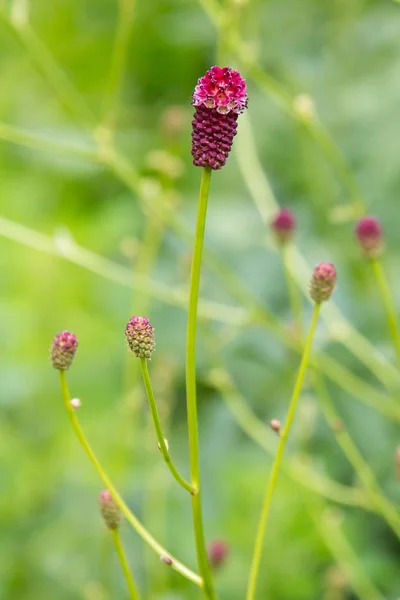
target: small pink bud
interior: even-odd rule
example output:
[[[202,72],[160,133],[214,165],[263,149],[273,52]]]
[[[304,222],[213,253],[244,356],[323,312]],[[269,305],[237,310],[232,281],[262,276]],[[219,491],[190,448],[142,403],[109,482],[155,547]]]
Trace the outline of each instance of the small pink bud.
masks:
[[[168,566],[172,566],[173,565],[173,561],[170,557],[166,555],[161,555],[160,558],[161,562],[162,562],[168,565]]]
[[[296,225],[296,219],[293,213],[289,210],[285,208],[282,208],[271,223],[271,227],[274,232],[278,242],[281,244],[285,244],[291,239],[294,233]]]
[[[154,329],[151,325],[147,317],[133,316],[129,321],[126,327],[125,332],[126,339],[130,350],[136,357],[150,359],[155,349],[155,344]]]
[[[374,216],[368,216],[359,220],[355,229],[355,233],[361,248],[364,254],[367,258],[375,258],[379,256],[383,249],[383,231],[380,222]]]
[[[106,489],[99,493],[99,506],[101,515],[108,529],[114,529],[118,528],[121,524],[123,520],[123,516],[119,508],[116,504],[109,490]]]
[[[72,398],[70,401],[71,407],[75,410],[81,407],[81,400],[78,398]]]
[[[217,568],[223,565],[227,558],[229,553],[229,546],[225,541],[221,540],[214,540],[209,544],[208,549],[208,556],[210,564],[213,568]]]
[[[54,368],[58,370],[67,370],[71,365],[78,347],[78,343],[75,335],[68,331],[63,331],[55,336],[50,347],[50,359]]]
[[[272,419],[270,422],[270,426],[273,431],[274,431],[279,435],[280,435],[281,427],[281,422],[277,419]]]
[[[193,94],[193,104],[195,108],[194,118],[192,122],[192,153],[194,165],[203,167],[208,166],[215,171],[224,166],[230,152],[236,132],[238,115],[244,111],[247,106],[247,96],[246,83],[238,72],[228,67],[221,68],[214,65],[203,77],[199,79]]]
[[[329,263],[320,263],[313,271],[310,287],[310,297],[318,304],[328,300],[331,296],[336,286],[336,270],[333,264]]]

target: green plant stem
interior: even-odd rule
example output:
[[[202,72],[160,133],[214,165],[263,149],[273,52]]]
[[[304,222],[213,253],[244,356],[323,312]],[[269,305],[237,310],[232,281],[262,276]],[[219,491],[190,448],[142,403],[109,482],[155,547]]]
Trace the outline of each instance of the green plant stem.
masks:
[[[258,527],[247,593],[246,600],[254,600],[256,588],[263,547],[264,538],[270,510],[272,497],[275,489],[280,468],[287,440],[294,417],[298,400],[302,387],[309,360],[312,343],[320,311],[320,304],[316,303],[314,307],[312,318],[308,335],[304,347],[303,355],[301,361],[285,424],[280,437],[278,448],[268,483],[264,499],[261,517]]]
[[[382,265],[381,261],[377,259],[371,259],[370,262],[372,270],[376,280],[379,291],[381,295],[385,310],[389,330],[393,343],[396,354],[398,366],[400,367],[400,337],[397,319],[396,310],[388,281]]]
[[[181,574],[182,576],[191,581],[199,587],[203,587],[202,578],[172,556],[162,545],[158,543],[130,510],[116,489],[114,485],[102,467],[87,440],[74,411],[71,406],[70,401],[70,396],[67,384],[66,375],[64,371],[60,371],[60,379],[61,389],[65,406],[73,428],[82,446],[104,484],[111,493],[115,502],[127,520],[142,538],[160,557],[166,555],[170,557],[172,561],[171,567]]]
[[[286,243],[281,249],[281,255],[283,267],[291,310],[295,326],[298,339],[302,340],[303,336],[303,311],[302,298],[298,291],[297,285],[290,272],[287,265],[290,258],[288,245]]]
[[[116,529],[111,530],[113,540],[116,552],[118,556],[125,578],[128,587],[131,600],[139,600],[139,594],[137,590],[129,567],[123,547],[121,541],[118,528],[114,528]]]
[[[173,476],[180,485],[191,494],[197,494],[197,488],[184,480],[178,472],[172,460],[167,447],[163,433],[154,395],[147,365],[147,359],[140,359],[141,369],[144,384],[154,425],[156,431],[157,437],[161,452],[166,463]]]
[[[187,333],[186,348],[186,387],[190,460],[192,486],[196,489],[196,494],[192,495],[192,508],[197,557],[200,573],[203,579],[205,595],[211,600],[216,598],[211,577],[205,542],[202,513],[200,486],[199,446],[196,383],[196,347],[197,313],[202,256],[207,209],[211,175],[211,167],[203,167],[199,197],[194,246],[192,261],[190,284]]]

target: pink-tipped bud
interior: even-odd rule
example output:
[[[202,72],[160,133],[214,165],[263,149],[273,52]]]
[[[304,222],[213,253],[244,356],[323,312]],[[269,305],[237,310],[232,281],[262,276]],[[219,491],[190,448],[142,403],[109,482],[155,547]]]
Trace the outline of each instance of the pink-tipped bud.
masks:
[[[272,229],[275,235],[277,240],[280,244],[284,244],[288,242],[292,237],[294,233],[296,225],[296,219],[293,213],[289,210],[283,207],[275,217],[271,224]]]
[[[229,546],[225,541],[221,540],[214,540],[209,544],[208,549],[208,557],[211,567],[217,568],[223,565],[227,558],[229,554]]]
[[[78,347],[78,343],[75,335],[68,331],[63,331],[55,336],[50,347],[50,359],[54,368],[58,370],[67,370],[71,366]]]
[[[228,67],[221,68],[214,65],[203,77],[199,79],[193,94],[193,104],[195,108],[194,120],[192,122],[192,153],[194,165],[203,167],[207,166],[216,171],[224,166],[230,152],[237,127],[237,116],[244,111],[247,106],[247,99],[246,83],[238,72]]]
[[[125,332],[126,339],[130,350],[136,357],[150,359],[155,349],[155,342],[154,329],[151,325],[147,317],[133,316],[129,321],[126,327]]]
[[[279,435],[280,435],[281,429],[281,422],[277,419],[273,419],[270,421],[270,425],[271,429]]]
[[[383,247],[383,233],[381,224],[374,216],[368,216],[360,219],[358,222],[355,229],[355,233],[361,248],[365,256],[369,258],[376,258],[381,254]]]
[[[314,268],[310,286],[310,297],[318,304],[328,300],[334,291],[336,284],[336,270],[333,264],[329,263],[321,263]]]
[[[109,490],[106,489],[99,493],[99,505],[100,513],[108,529],[114,529],[118,528],[121,524],[123,520],[123,516],[119,508],[116,504]]]

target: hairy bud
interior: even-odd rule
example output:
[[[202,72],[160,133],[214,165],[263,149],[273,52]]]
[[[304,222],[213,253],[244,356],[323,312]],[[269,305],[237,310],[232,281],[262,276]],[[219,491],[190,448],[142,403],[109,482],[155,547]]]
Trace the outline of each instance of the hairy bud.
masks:
[[[126,339],[130,350],[136,357],[150,359],[155,349],[155,344],[154,329],[151,325],[147,317],[133,316],[129,321],[126,327],[125,332]]]
[[[329,300],[336,286],[336,270],[333,264],[329,263],[321,263],[314,268],[310,286],[310,295],[314,302],[319,303]]]
[[[78,343],[75,335],[68,331],[63,331],[55,336],[50,347],[50,359],[54,368],[58,370],[67,370],[71,366],[78,347]]]

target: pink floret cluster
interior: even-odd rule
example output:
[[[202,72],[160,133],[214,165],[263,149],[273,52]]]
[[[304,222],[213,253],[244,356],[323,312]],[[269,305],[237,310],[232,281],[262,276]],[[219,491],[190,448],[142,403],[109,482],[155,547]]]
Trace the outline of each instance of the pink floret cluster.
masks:
[[[224,67],[212,66],[204,76],[199,79],[193,94],[193,105],[197,107],[203,105],[207,108],[215,109],[222,114],[226,114],[232,111],[238,114],[242,113],[247,106],[247,98],[246,83],[238,72],[228,67]]]

